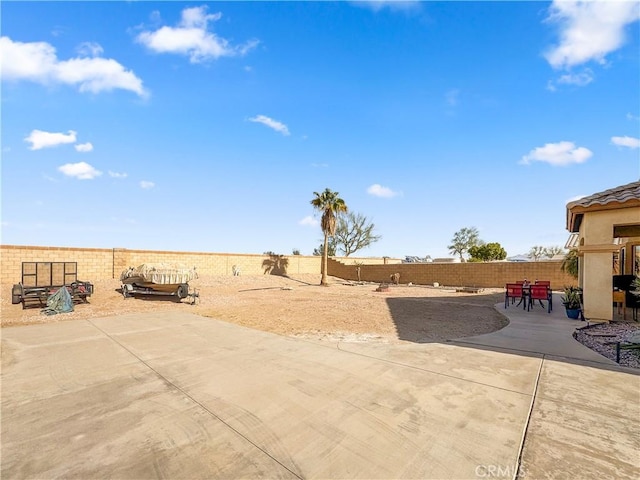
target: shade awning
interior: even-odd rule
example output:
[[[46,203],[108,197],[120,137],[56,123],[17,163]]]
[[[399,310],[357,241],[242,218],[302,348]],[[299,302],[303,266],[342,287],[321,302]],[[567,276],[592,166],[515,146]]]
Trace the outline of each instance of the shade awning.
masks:
[[[579,245],[579,233],[572,233],[568,238],[565,244],[565,249],[571,250],[577,248]]]

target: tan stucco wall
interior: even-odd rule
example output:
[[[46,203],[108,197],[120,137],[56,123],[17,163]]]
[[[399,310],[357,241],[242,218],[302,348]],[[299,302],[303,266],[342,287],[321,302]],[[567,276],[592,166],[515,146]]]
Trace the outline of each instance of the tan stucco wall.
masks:
[[[580,228],[580,243],[579,252],[583,257],[581,264],[583,268],[581,279],[584,295],[584,313],[587,318],[595,320],[612,320],[613,316],[612,289],[613,261],[613,252],[617,252],[622,246],[614,243],[613,232],[614,225],[640,224],[640,207],[590,212],[585,211]],[[628,246],[640,242],[639,238],[623,239]]]

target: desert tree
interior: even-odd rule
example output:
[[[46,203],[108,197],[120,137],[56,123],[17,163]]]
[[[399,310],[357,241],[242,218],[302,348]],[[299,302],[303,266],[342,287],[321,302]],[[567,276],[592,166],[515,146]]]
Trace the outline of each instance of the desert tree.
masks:
[[[461,261],[464,261],[464,255],[468,252],[471,247],[481,245],[482,243],[479,238],[479,233],[476,227],[465,227],[455,233],[450,245],[447,247],[451,253],[460,257]]]
[[[314,192],[314,197],[310,203],[315,209],[322,213],[321,222],[321,228],[324,235],[321,285],[328,286],[327,279],[328,249],[329,238],[335,235],[337,221],[336,218],[340,213],[345,213],[349,210],[343,199],[339,197],[339,193],[326,188],[322,193]]]
[[[547,247],[545,250],[545,254],[548,258],[552,258],[556,255],[559,255],[565,253],[565,250],[561,247],[556,245],[556,246]]]
[[[542,256],[546,256],[547,249],[545,247],[541,246],[532,246],[529,252],[529,256],[534,259],[533,260],[537,262]]]
[[[373,231],[375,227],[374,223],[370,222],[367,217],[359,213],[353,212],[349,212],[337,216],[337,224],[334,238],[336,247],[347,257],[359,250],[363,249],[380,240],[381,235],[375,235]]]

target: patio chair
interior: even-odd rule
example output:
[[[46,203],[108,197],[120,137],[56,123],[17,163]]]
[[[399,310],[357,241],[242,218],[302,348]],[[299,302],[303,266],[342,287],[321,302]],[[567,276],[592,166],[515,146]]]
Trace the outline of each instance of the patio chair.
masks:
[[[530,286],[527,308],[528,312],[535,304],[536,299],[544,309],[543,299],[547,301],[547,310],[549,314],[551,311],[550,288],[545,285],[534,285],[536,284]]]
[[[524,286],[527,282],[526,280],[516,280],[514,283],[518,285]],[[517,297],[512,297],[512,301],[511,302],[512,304],[515,303],[515,298]]]
[[[552,298],[551,283],[550,281],[542,280],[536,280],[534,285],[543,285],[548,287],[548,292],[549,296],[548,299],[550,303],[550,307],[551,311],[553,309]]]
[[[507,283],[505,289],[506,287],[505,294],[505,309],[507,308],[509,303],[509,299],[512,299],[512,304],[515,303],[515,299],[519,299],[518,307],[525,299],[525,296],[523,284],[513,283]]]

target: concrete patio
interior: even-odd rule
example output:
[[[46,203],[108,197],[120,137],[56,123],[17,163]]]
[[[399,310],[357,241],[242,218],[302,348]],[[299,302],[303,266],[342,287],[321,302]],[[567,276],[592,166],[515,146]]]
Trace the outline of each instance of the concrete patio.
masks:
[[[449,343],[414,344],[319,343],[274,335],[203,317],[176,312],[145,314],[2,329],[2,478],[267,478],[515,478],[636,478],[640,467],[640,378],[636,371],[620,368],[574,341],[570,335],[576,322],[539,311],[525,312],[511,307],[504,311],[512,323],[502,331]]]

